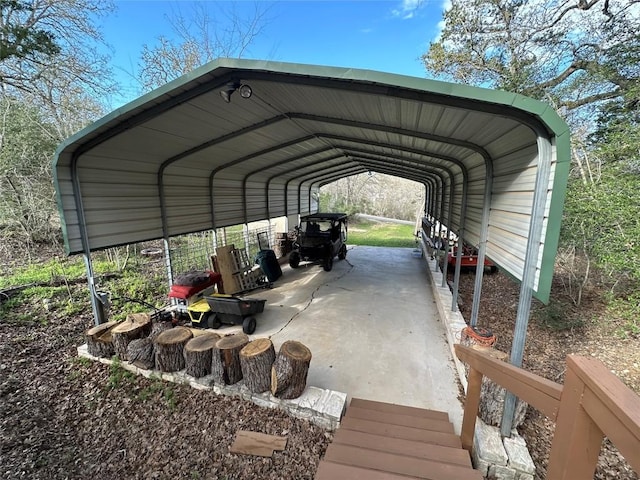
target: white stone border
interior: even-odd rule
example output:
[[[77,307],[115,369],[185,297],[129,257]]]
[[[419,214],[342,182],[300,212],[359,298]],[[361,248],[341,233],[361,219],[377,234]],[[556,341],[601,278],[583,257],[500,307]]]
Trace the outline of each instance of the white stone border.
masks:
[[[326,390],[308,385],[301,396],[292,400],[284,400],[276,398],[268,392],[258,394],[250,392],[242,380],[234,385],[222,385],[214,383],[212,375],[199,378],[191,377],[182,371],[170,373],[153,370],[142,369],[126,361],[119,362],[123,368],[135,374],[150,378],[155,378],[175,383],[189,385],[193,388],[201,390],[210,390],[219,395],[239,396],[261,407],[282,409],[295,418],[305,419],[328,430],[334,430],[339,427],[341,419],[346,407],[347,394],[331,390]],[[79,356],[108,365],[112,365],[114,360],[92,356],[88,352],[86,343],[77,348]]]
[[[485,478],[505,480],[534,480],[535,466],[531,458],[524,439],[514,429],[511,438],[501,438],[500,430],[496,427],[487,425],[477,417],[474,435],[474,445],[472,457],[474,468],[480,471]],[[421,237],[420,243],[429,274],[438,312],[445,327],[447,339],[460,382],[466,393],[468,385],[466,377],[466,368],[456,355],[454,345],[460,343],[462,331],[467,325],[459,310],[451,311],[451,306],[453,299],[449,286],[442,287],[443,272],[437,266],[438,259],[437,250],[433,258],[431,256],[432,248],[426,246]]]

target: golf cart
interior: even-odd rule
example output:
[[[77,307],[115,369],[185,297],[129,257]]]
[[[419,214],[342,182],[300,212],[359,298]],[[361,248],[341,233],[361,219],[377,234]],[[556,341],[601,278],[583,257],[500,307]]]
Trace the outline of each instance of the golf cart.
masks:
[[[289,265],[293,268],[297,268],[302,260],[321,263],[325,271],[330,271],[333,266],[333,261],[336,254],[340,260],[346,258],[347,250],[345,242],[347,238],[347,215],[343,213],[318,213],[301,217],[300,225],[296,227],[297,236],[293,244],[293,250],[289,256]]]

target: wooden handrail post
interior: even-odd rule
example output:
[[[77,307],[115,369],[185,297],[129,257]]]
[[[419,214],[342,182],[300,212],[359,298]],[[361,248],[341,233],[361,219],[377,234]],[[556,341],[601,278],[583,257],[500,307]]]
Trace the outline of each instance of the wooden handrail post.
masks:
[[[585,384],[579,377],[571,364],[567,363],[567,370],[558,413],[555,432],[552,443],[546,479],[551,480],[583,480],[592,479],[596,468],[604,434],[585,410],[581,403],[585,388]]]
[[[461,433],[461,440],[463,448],[471,453],[473,448],[473,444],[476,420],[478,414],[482,382],[483,376],[481,372],[471,367],[468,374],[468,383]]]

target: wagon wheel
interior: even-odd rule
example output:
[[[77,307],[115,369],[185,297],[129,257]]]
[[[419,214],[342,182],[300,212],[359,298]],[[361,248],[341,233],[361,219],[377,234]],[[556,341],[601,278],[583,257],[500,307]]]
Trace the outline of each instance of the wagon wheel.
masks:
[[[333,264],[333,257],[330,253],[325,259],[323,266],[324,270],[328,272],[332,270]]]
[[[221,326],[221,322],[216,313],[212,312],[209,312],[206,317],[205,322],[207,326],[207,328],[216,329],[217,329]]]
[[[346,258],[347,254],[347,249],[346,245],[343,244],[340,249],[338,255],[339,260],[343,260]]]
[[[243,332],[248,335],[253,334],[256,328],[256,319],[253,317],[248,317],[243,320]]]
[[[299,253],[294,251],[290,253],[289,260],[289,264],[291,268],[298,268],[300,261],[300,257]]]

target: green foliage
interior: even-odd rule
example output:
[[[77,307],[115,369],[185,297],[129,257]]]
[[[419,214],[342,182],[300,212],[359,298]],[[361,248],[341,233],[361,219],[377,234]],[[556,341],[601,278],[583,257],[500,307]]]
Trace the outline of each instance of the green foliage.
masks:
[[[131,383],[135,376],[130,372],[123,367],[121,362],[118,357],[113,357],[112,362],[110,366],[110,372],[107,385],[108,389],[113,390],[127,384]]]
[[[585,321],[581,318],[579,318],[572,314],[568,306],[559,301],[552,299],[549,304],[536,310],[534,314],[534,319],[543,326],[551,330],[558,331],[572,330],[584,327]]]
[[[51,32],[41,28],[37,28],[27,23],[23,24],[15,23],[7,23],[2,22],[0,29],[0,62],[11,57],[17,57],[22,58],[30,56],[38,57],[42,55],[47,56],[54,55],[60,52],[60,48],[55,41],[55,35]],[[0,11],[12,11],[15,13],[14,17],[21,17],[25,18],[30,16],[35,12],[30,2],[15,0],[0,0]]]
[[[614,320],[619,320],[621,324],[616,333],[623,338],[633,337],[640,338],[640,292],[636,291],[629,295],[613,299],[608,303],[606,315]]]
[[[347,243],[351,245],[359,245],[389,247],[404,247],[406,248],[415,247],[414,226],[408,225],[389,223],[367,222],[358,222],[356,223],[350,223]]]
[[[78,256],[62,259],[54,258],[44,263],[34,263],[18,268],[9,275],[0,277],[0,288],[12,286],[35,284],[60,281],[66,280],[70,282],[82,278],[86,276],[86,268],[82,259]],[[97,259],[93,262],[94,270],[97,274],[102,274],[113,271],[115,267],[113,263],[103,260]]]
[[[638,205],[640,205],[640,189],[638,189],[638,173],[629,165],[618,163],[603,166],[600,178],[596,182],[586,184],[577,178],[570,182],[565,203],[565,216],[561,233],[563,242],[572,244],[583,250],[599,267],[615,281],[623,279],[640,283],[640,222],[638,222]]]

